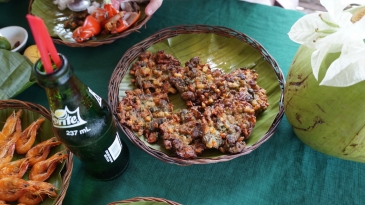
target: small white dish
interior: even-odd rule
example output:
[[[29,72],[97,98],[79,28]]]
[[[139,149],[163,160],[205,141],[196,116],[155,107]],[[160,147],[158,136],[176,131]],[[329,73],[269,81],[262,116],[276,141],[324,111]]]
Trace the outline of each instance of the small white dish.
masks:
[[[24,48],[27,42],[28,38],[28,33],[24,28],[17,26],[9,26],[0,29],[0,36],[2,36],[6,38],[10,43],[12,48],[14,47],[14,45],[18,44],[18,46],[17,46],[13,49],[10,51],[17,52],[21,52]]]

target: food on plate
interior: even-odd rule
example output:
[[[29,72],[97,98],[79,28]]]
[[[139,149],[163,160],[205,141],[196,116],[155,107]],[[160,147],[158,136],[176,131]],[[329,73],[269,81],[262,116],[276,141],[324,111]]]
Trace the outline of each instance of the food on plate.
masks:
[[[156,143],[160,137],[166,149],[172,151],[182,158],[187,159],[195,159],[207,149],[216,149],[223,153],[229,153],[233,154],[242,152],[246,146],[246,141],[251,135],[256,123],[256,117],[268,108],[269,104],[267,99],[266,90],[257,84],[258,74],[253,70],[245,68],[238,68],[229,73],[224,73],[218,69],[212,70],[209,64],[200,63],[200,57],[193,57],[182,67],[180,62],[171,55],[160,51],[155,53],[143,52],[131,67],[130,74],[134,77],[131,82],[138,88],[133,91],[126,91],[126,96],[120,100],[118,111],[119,121],[140,135],[144,135],[149,143]],[[169,95],[177,93],[186,102],[187,108],[173,112],[173,106],[169,100]],[[162,118],[155,118],[154,111],[163,112]],[[168,105],[168,110],[158,104],[162,99],[164,106]],[[147,123],[152,120],[157,120],[158,123]]]
[[[0,179],[0,200],[8,202],[13,202],[23,195],[29,190],[31,191],[32,189],[28,182],[26,180],[18,178],[12,177],[6,177]]]
[[[4,49],[9,51],[14,49],[18,47],[20,45],[20,41],[16,41],[13,46],[11,44],[7,38],[2,36],[0,36],[0,49]]]
[[[57,197],[57,192],[56,194],[57,187],[56,187],[52,184],[51,183],[38,181],[28,180],[29,187],[30,187],[23,195],[19,197],[18,201],[19,203],[28,204],[38,204],[42,202],[46,197],[50,197],[53,198]]]
[[[216,86],[216,81],[220,81],[220,79],[223,74],[221,70],[217,69],[212,71],[209,64],[201,64],[199,57],[194,57],[185,63],[185,67],[172,74],[169,79],[170,81],[179,92],[182,98],[187,102],[187,106],[202,106],[203,108],[207,106],[212,105],[214,101],[218,99],[221,93]]]
[[[22,110],[18,110],[18,112],[13,111],[11,115],[7,117],[7,118],[3,127],[0,133],[0,143],[2,143],[9,140],[9,137],[13,134],[17,127],[19,129],[19,121],[22,114]]]
[[[256,119],[255,112],[251,105],[248,102],[236,99],[232,94],[232,96],[224,98],[218,100],[211,106],[204,108],[204,120],[206,121],[207,127],[202,138],[207,148],[212,148],[219,149],[223,153],[238,153],[242,152],[246,145],[245,141],[249,138],[256,123]]]
[[[217,100],[225,97],[229,93],[235,93],[235,97],[240,100],[246,101],[252,104],[256,112],[260,112],[267,109],[268,105],[267,100],[266,91],[257,85],[257,79],[258,75],[254,70],[248,69],[237,69],[229,73],[225,74],[219,69],[211,70],[209,64],[201,64],[199,57],[195,57],[189,60],[191,61],[185,63],[184,69],[180,69],[179,72],[174,72],[170,77],[170,81],[177,89],[183,98],[187,103],[188,106],[200,106],[204,107],[212,105]]]
[[[196,107],[193,107],[189,109],[184,109],[174,115],[172,119],[160,125],[163,141],[164,146],[167,150],[171,150],[175,152],[179,157],[186,159],[192,159],[196,158],[198,154],[200,154],[205,150],[205,146],[202,140],[204,126],[202,120],[203,116],[197,109]]]
[[[124,31],[137,22],[141,14],[140,8],[136,2],[123,2],[122,5],[124,6],[116,6],[107,1],[100,5],[99,3],[95,2],[86,10],[82,11],[73,12],[63,24],[65,29],[70,29],[72,32],[72,37],[75,41],[79,43],[87,41],[91,39],[95,36],[101,34],[116,34],[120,33]],[[54,3],[59,5],[59,6],[65,2],[58,1]],[[65,9],[63,5],[59,9]]]
[[[52,147],[62,144],[56,137],[53,137],[36,145],[29,149],[26,154],[25,157],[29,159],[29,165],[32,166],[38,162],[46,160],[50,152]]]
[[[203,150],[212,148],[220,150],[223,153],[240,153],[244,149],[246,145],[244,140],[248,139],[256,122],[255,110],[252,107],[248,102],[239,100],[232,96],[217,100],[212,106],[208,106],[202,109],[200,106],[194,106],[177,112],[172,119],[161,124],[160,127],[164,145],[166,149],[175,151],[177,155],[183,158],[188,159],[196,158],[198,154],[201,154]]]
[[[0,179],[2,178],[9,177],[22,178],[27,170],[29,166],[29,159],[27,158],[22,158],[8,163],[3,167],[0,170]]]
[[[31,204],[40,204],[46,197],[57,198],[56,186],[49,182],[45,182],[53,173],[59,163],[64,161],[68,155],[64,150],[60,151],[48,158],[51,148],[62,144],[55,136],[51,138],[34,145],[37,136],[41,125],[45,120],[44,116],[32,121],[28,121],[22,126],[23,109],[16,110],[12,111],[10,115],[4,120],[3,125],[0,131],[0,202],[8,203],[17,201],[18,203]],[[20,143],[22,152],[17,152],[18,141]]]
[[[2,147],[0,151],[0,169],[4,167],[13,159],[15,148],[15,144],[13,143],[8,142],[3,146]]]
[[[78,27],[83,25],[86,18],[89,15],[88,10],[83,10],[85,11],[76,12],[72,12],[72,13],[68,18],[63,24],[64,24],[64,28],[68,28],[72,30],[76,29]]]
[[[160,92],[173,94],[177,92],[175,88],[171,84],[169,77],[176,69],[180,69],[180,62],[171,55],[167,54],[163,51],[159,51],[153,55],[151,52],[146,52],[140,55],[138,60],[132,66],[132,67],[129,73],[135,77],[132,81],[136,87],[141,89],[145,92],[149,93],[154,92],[158,93]]]
[[[28,151],[33,145],[35,141],[37,134],[38,130],[43,122],[45,121],[45,118],[41,117],[29,125],[20,135],[18,139],[15,144],[15,148],[17,153],[20,154],[26,154]]]
[[[266,90],[259,86],[257,82],[258,75],[255,70],[247,69],[237,69],[229,73],[224,76],[226,82],[229,82],[225,85],[229,85],[224,89],[224,92],[232,92],[232,91],[236,92],[235,97],[239,100],[243,100],[249,102],[253,107],[256,113],[258,114],[262,112],[267,109],[269,105],[266,93]]]
[[[0,49],[11,50],[12,48],[10,43],[7,38],[6,38],[2,36],[0,36]]]
[[[118,113],[119,119],[121,123],[125,124],[140,135],[144,135],[149,143],[153,143],[157,141],[159,134],[159,125],[161,124],[169,118],[171,118],[173,107],[169,100],[167,93],[155,93],[151,94],[149,93],[145,94],[141,89],[136,89],[132,91],[126,91],[126,97],[124,98],[120,102]]]
[[[37,162],[38,163],[34,164],[29,173],[29,179],[31,180],[40,181],[44,181],[48,179],[52,174],[56,168],[58,164],[63,162],[68,156],[68,154],[63,152],[64,151],[60,151],[49,158],[45,160]]]

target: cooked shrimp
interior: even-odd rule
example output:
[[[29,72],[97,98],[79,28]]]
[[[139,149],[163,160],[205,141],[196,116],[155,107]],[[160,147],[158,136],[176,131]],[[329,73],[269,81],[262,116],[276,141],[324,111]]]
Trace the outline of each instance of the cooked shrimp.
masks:
[[[13,143],[11,144],[7,147],[6,148],[4,152],[6,153],[2,156],[0,156],[0,169],[2,168],[8,163],[12,160],[14,153],[15,148],[15,144]]]
[[[32,190],[33,188],[28,185],[30,184],[26,181],[22,179],[11,177],[8,177],[0,179],[0,200],[3,200],[7,202],[11,202],[15,201],[21,196],[25,194],[28,190]]]
[[[7,201],[1,200],[0,201],[0,205],[10,205],[7,203],[5,202]]]
[[[23,177],[29,166],[29,159],[27,158],[23,158],[15,161],[12,161],[8,163],[2,168],[0,170],[0,178],[10,177],[21,178]]]
[[[39,195],[34,195],[29,192],[28,192],[23,195],[19,197],[18,202],[20,202],[16,205],[36,205],[42,202],[47,196],[45,194]]]
[[[19,110],[16,114],[14,110],[13,112],[7,119],[2,129],[0,137],[1,137],[0,141],[1,140],[6,140],[2,138],[5,138],[14,132],[17,120],[20,119],[21,113],[22,115],[22,110]]]
[[[12,134],[11,133],[12,137],[10,139],[5,142],[2,142],[0,145],[0,169],[2,168],[8,163],[12,160],[14,153],[15,147],[15,143],[19,137],[21,132],[21,123],[19,119],[18,120],[16,127],[16,132]]]
[[[18,139],[19,138],[21,133],[22,133],[21,120],[19,119],[17,119],[15,126],[15,131],[11,134],[5,137],[0,140],[0,149],[5,145],[7,145],[7,143],[15,143]]]
[[[53,184],[46,182],[34,181],[30,180],[28,181],[29,185],[34,189],[32,190],[27,192],[18,199],[18,203],[23,203],[29,205],[34,205],[38,204],[44,200],[47,196],[53,198],[57,197],[56,189],[57,191],[57,189]]]
[[[34,143],[36,138],[37,132],[40,126],[45,120],[45,118],[41,117],[43,118],[40,118],[35,121],[24,130],[21,134],[19,138],[16,142],[16,152],[19,154],[24,154],[32,147]]]
[[[26,157],[29,158],[30,166],[32,166],[36,163],[44,160],[47,158],[52,147],[61,144],[61,142],[55,137],[53,137],[49,139],[40,143],[33,147],[27,152]]]
[[[6,141],[2,141],[0,144],[0,159],[4,157],[6,154],[10,146],[15,145],[15,143],[18,139],[21,133],[21,123],[19,119],[16,126],[16,131],[12,134],[11,135]]]
[[[29,179],[31,180],[40,181],[44,181],[50,177],[53,172],[56,168],[58,163],[60,163],[68,157],[68,154],[64,153],[64,151],[62,151],[55,154],[49,158],[43,161],[37,162],[31,169],[29,175]]]

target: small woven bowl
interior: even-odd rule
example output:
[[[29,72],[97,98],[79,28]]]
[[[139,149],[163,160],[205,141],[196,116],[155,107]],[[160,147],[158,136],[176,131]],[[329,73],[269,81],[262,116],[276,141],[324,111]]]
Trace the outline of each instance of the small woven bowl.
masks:
[[[258,42],[244,34],[228,28],[203,25],[184,25],[169,27],[161,30],[126,51],[126,52],[118,63],[111,77],[109,84],[109,88],[108,99],[115,116],[118,120],[117,110],[121,97],[121,85],[132,84],[124,79],[132,79],[128,75],[131,66],[141,53],[147,50],[155,52],[162,48],[166,48],[165,53],[176,55],[180,54],[179,57],[174,56],[180,61],[182,65],[194,56],[183,53],[183,50],[190,49],[196,49],[192,53],[201,57],[201,63],[211,63],[220,66],[230,65],[246,67],[252,65],[252,62],[258,63],[255,69],[259,76],[259,80],[258,84],[265,89],[270,86],[268,93],[270,106],[262,116],[270,115],[270,119],[259,116],[255,127],[245,149],[241,153],[233,154],[225,154],[209,153],[201,156],[195,159],[182,159],[163,149],[162,143],[158,146],[149,144],[141,137],[138,136],[125,125],[118,123],[119,127],[134,144],[149,154],[165,162],[179,165],[206,164],[228,161],[233,159],[250,153],[271,137],[275,131],[284,114],[283,103],[283,92],[285,81],[281,70],[276,62]],[[255,53],[254,61],[250,62],[245,62],[246,56],[254,55],[251,53]],[[202,51],[205,47],[209,47],[209,51],[213,54],[206,54]],[[242,43],[242,49],[236,53],[231,52],[240,47]],[[230,55],[235,57],[235,62],[231,62]],[[214,58],[218,58],[217,55],[221,58],[214,62]],[[229,53],[222,58],[223,53]],[[257,127],[263,127],[260,132]],[[260,70],[260,66],[266,68]],[[193,38],[199,35],[198,39]],[[214,45],[220,41],[219,45]],[[176,43],[179,47],[174,47]],[[263,123],[266,125],[259,125]]]
[[[112,202],[107,205],[111,205],[128,204],[136,202],[163,202],[167,204],[174,205],[181,205],[181,204],[168,200],[162,198],[148,197],[136,197],[134,198],[118,201]]]
[[[118,34],[108,36],[107,38],[103,38],[100,40],[91,40],[80,43],[70,41],[66,41],[58,37],[51,36],[54,43],[63,45],[71,47],[96,47],[101,45],[113,43],[114,41],[125,37],[134,32],[139,32],[139,31],[152,17],[153,16],[146,15],[144,12],[144,7],[141,7],[141,11],[142,13],[138,21],[131,26],[131,27],[124,31]],[[45,0],[30,0],[30,2],[28,8],[28,13],[34,15],[38,16],[32,12],[32,7],[35,1],[37,1],[41,3],[47,3],[49,8],[47,9],[54,8],[50,10],[57,10],[57,6],[56,5],[52,6],[53,1]],[[56,17],[60,19],[51,19],[52,21],[56,22],[60,22],[56,25],[58,26],[62,26],[63,22],[60,17]],[[41,15],[45,15],[47,14],[51,15],[49,12],[43,11],[44,12],[39,12],[43,14]],[[51,20],[50,19],[49,18],[45,19],[43,18],[47,26],[47,21]],[[37,9],[41,10],[39,5],[36,5]],[[56,14],[57,12],[53,12],[52,15],[57,15]],[[52,31],[49,27],[49,31]],[[50,33],[52,36],[51,32]]]
[[[23,111],[23,116],[27,113],[26,117],[31,118],[36,118],[40,115],[46,118],[45,123],[48,119],[50,125],[52,120],[51,115],[47,109],[40,105],[34,104],[33,103],[16,100],[0,100],[0,114],[3,116],[7,116],[2,112],[6,113],[10,113],[17,110],[22,109]],[[62,183],[58,193],[58,197],[51,203],[57,205],[61,205],[64,198],[70,182],[73,165],[73,154],[67,150],[68,156],[65,162],[65,164],[60,172],[62,179]],[[1,130],[6,119],[0,119],[0,129]],[[38,132],[42,132],[41,128]],[[44,126],[44,122],[43,124],[42,126]],[[42,205],[42,203],[39,204]]]

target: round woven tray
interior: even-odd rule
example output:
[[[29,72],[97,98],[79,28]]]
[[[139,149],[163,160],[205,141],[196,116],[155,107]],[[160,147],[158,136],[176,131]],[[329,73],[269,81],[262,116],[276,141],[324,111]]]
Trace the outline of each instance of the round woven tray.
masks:
[[[168,200],[162,198],[148,197],[137,197],[133,198],[119,201],[112,202],[107,205],[114,205],[126,203],[139,202],[147,202],[145,201],[152,202],[163,202],[172,205],[181,205],[181,204]]]
[[[20,109],[27,110],[38,113],[45,117],[46,119],[51,121],[52,119],[51,115],[47,109],[40,105],[34,104],[33,103],[16,100],[0,100],[0,110],[9,109]],[[65,166],[63,168],[61,172],[62,180],[62,186],[59,192],[57,199],[56,199],[54,204],[57,205],[61,205],[64,198],[70,182],[73,165],[73,155],[71,152],[67,151],[68,153],[68,157],[65,162]]]
[[[120,101],[119,96],[119,86],[124,76],[135,59],[137,59],[139,55],[153,45],[161,41],[183,34],[198,34],[211,33],[225,37],[236,38],[248,44],[255,49],[260,52],[264,60],[268,62],[272,67],[275,73],[280,86],[281,92],[279,103],[279,109],[268,131],[261,137],[259,141],[243,150],[243,152],[236,154],[229,154],[218,157],[210,158],[198,158],[190,160],[179,158],[174,156],[170,156],[163,152],[152,148],[140,139],[127,127],[118,122],[118,124],[121,129],[134,144],[149,154],[165,162],[180,165],[207,164],[228,161],[243,155],[249,154],[272,136],[276,129],[284,114],[283,101],[283,92],[285,84],[285,79],[282,72],[274,58],[270,56],[263,46],[253,39],[243,33],[224,27],[201,25],[183,25],[179,26],[173,26],[161,30],[127,50],[124,55],[118,63],[111,77],[109,84],[109,90],[108,95],[109,103],[115,115],[116,119],[118,119],[117,108]]]
[[[139,28],[140,29],[153,17],[145,14],[142,18],[142,15],[141,15],[140,19],[128,29],[120,33],[99,41],[88,41],[80,43],[74,42],[68,42],[61,39],[60,38],[52,37],[52,39],[54,43],[63,45],[71,47],[96,47],[101,45],[113,43],[114,41],[118,39],[123,38],[134,32],[139,32]],[[32,15],[32,11],[31,11],[34,0],[30,0],[30,2],[28,8],[28,13]]]

